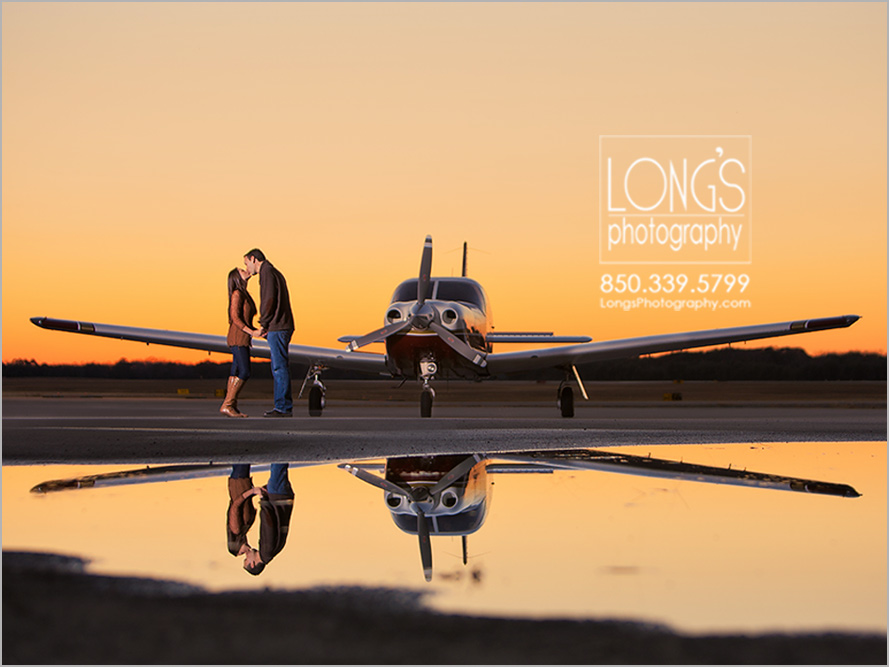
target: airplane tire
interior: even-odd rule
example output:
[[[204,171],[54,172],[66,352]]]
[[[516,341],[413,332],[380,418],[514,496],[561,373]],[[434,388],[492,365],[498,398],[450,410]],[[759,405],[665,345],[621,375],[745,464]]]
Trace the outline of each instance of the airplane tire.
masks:
[[[574,395],[573,390],[570,386],[566,386],[561,390],[559,398],[559,405],[562,418],[574,418]]]
[[[433,394],[429,391],[423,391],[421,395],[420,404],[420,414],[421,418],[429,418],[432,416]]]
[[[309,411],[309,415],[315,417],[321,416],[323,411],[323,393],[321,388],[317,386],[312,386],[310,390],[308,398]]]

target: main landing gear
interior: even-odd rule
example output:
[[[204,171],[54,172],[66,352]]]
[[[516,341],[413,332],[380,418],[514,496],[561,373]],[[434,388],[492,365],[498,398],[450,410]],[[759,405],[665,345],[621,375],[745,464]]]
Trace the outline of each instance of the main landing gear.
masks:
[[[298,396],[300,399],[311,377],[312,383],[309,390],[308,401],[308,411],[310,416],[315,417],[321,416],[326,403],[325,398],[326,389],[320,380],[320,374],[323,369],[321,366],[312,366],[309,369]]]
[[[574,391],[570,384],[571,376],[566,373],[566,379],[562,381],[558,389],[557,402],[562,418],[573,418],[575,414],[574,401]],[[575,366],[573,364],[570,369],[585,400],[589,399],[581,378]]]
[[[557,402],[562,418],[573,418],[575,413],[574,406],[574,393],[572,387],[564,382],[560,386],[558,392],[558,398]]]

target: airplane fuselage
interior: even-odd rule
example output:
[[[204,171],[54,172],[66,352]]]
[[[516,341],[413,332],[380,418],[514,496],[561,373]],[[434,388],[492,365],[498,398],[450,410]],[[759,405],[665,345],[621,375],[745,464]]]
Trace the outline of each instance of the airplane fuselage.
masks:
[[[451,484],[435,498],[430,500],[424,510],[431,523],[429,532],[434,535],[468,535],[478,530],[486,518],[490,492],[486,470],[487,459],[481,459],[463,476]],[[390,458],[386,462],[385,477],[390,482],[407,487],[425,486],[431,487],[466,457],[461,454],[424,457]],[[394,522],[403,531],[410,534],[417,534],[416,514],[407,499],[388,493],[385,498]]]
[[[472,279],[451,277],[447,278],[430,278],[430,295],[420,307],[424,315],[483,355],[491,351],[491,347],[486,341],[488,331],[492,328],[491,315],[487,297],[481,285]],[[414,379],[429,375],[474,379],[485,376],[485,369],[452,349],[438,334],[428,328],[412,326],[410,328],[391,336],[386,340],[387,358],[390,372],[394,375]],[[385,325],[408,320],[418,312],[417,291],[417,279],[408,279],[396,288],[385,315]],[[435,364],[430,374],[429,362]]]

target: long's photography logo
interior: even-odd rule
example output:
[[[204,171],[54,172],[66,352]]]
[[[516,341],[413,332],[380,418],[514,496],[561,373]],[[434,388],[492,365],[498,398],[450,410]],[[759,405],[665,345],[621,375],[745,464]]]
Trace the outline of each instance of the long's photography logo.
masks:
[[[750,264],[752,259],[752,138],[748,136],[601,136],[600,141],[599,170],[599,260],[601,264]]]

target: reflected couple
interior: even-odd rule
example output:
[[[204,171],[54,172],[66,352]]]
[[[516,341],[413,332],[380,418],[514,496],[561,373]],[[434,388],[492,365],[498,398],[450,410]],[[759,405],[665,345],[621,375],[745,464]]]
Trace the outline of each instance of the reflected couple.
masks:
[[[259,575],[273,558],[280,553],[286,542],[293,510],[294,493],[289,480],[289,463],[271,464],[269,480],[265,486],[254,486],[250,464],[234,464],[228,479],[229,503],[226,519],[227,545],[229,552],[236,557],[244,556],[243,568],[252,575]],[[248,533],[255,522],[257,512],[253,500],[258,495],[260,499],[260,533],[258,550],[249,544]]]

